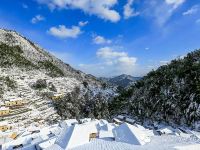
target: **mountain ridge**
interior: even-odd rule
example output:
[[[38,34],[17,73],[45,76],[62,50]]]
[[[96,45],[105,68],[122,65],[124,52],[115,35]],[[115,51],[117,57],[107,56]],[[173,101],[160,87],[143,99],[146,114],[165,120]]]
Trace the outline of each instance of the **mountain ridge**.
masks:
[[[51,62],[58,67],[63,69],[63,72],[65,75],[74,77],[75,76],[78,78],[82,78],[87,80],[87,79],[91,80],[95,79],[97,82],[97,80],[94,76],[86,74],[79,70],[77,70],[73,68],[68,64],[64,63],[59,59],[54,56],[50,53],[44,49],[40,47],[36,44],[32,42],[28,39],[15,31],[14,30],[0,29],[0,42],[6,44],[7,44],[10,46],[18,46],[20,45],[22,49],[22,51],[25,47],[26,49],[24,52],[24,56],[30,61],[34,64],[36,64],[40,62],[47,61]],[[32,51],[34,49],[37,51]],[[71,74],[71,72],[73,73],[75,74]],[[29,45],[29,47],[26,46]]]
[[[88,105],[97,108],[102,109],[101,104],[105,103],[104,108],[105,112],[107,112],[107,99],[115,95],[115,88],[106,85],[95,77],[84,73],[71,67],[70,65],[63,62],[42,48],[32,42],[15,31],[0,29],[0,99],[0,108],[8,107],[9,113],[1,118],[0,122],[5,120],[11,123],[18,122],[18,126],[27,126],[35,120],[40,120],[44,121],[44,124],[50,124],[54,122],[57,122],[63,118],[69,119],[70,118],[76,118],[92,116],[96,117],[101,116],[107,116],[107,114],[97,112],[93,109],[88,109]],[[7,106],[5,102],[12,100],[22,99],[23,101],[20,106]],[[82,110],[87,110],[85,115]],[[92,99],[95,99],[99,102],[97,103]],[[78,93],[74,93],[75,91],[79,91]],[[68,108],[66,112],[66,108]]]
[[[99,79],[105,82],[107,82],[111,84],[112,85],[119,86],[123,88],[126,88],[130,86],[136,82],[136,81],[141,79],[143,77],[134,77],[130,75],[124,74],[122,74],[118,76],[109,77],[105,78],[107,77],[100,77]]]

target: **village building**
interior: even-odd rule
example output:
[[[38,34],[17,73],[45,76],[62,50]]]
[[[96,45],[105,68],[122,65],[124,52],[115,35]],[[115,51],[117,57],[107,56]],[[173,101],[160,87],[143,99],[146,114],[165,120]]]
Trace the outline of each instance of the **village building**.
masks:
[[[64,95],[59,93],[60,94],[55,94],[50,98],[53,100],[58,100],[64,97]]]
[[[5,106],[10,107],[16,106],[20,106],[24,105],[24,100],[21,98],[16,98],[12,99],[5,101]]]
[[[56,146],[56,148],[63,149],[68,150],[66,149],[71,149],[78,146],[89,143],[91,139],[97,138],[98,133],[97,126],[96,128],[97,123],[96,121],[92,121],[87,123],[81,124],[76,124],[69,127],[66,127],[61,134],[57,139],[54,145],[53,145],[46,149],[50,150],[54,150]]]
[[[122,142],[135,145],[144,145],[149,142],[150,142],[150,138],[149,138],[148,134],[147,134],[141,129],[137,127],[127,123],[123,123],[123,124],[119,126],[114,129],[113,128],[113,132],[115,139],[115,141],[120,142]]]
[[[134,124],[136,121],[133,119],[131,119],[127,117],[126,116],[125,121],[130,124]]]
[[[1,122],[0,123],[0,131],[4,131],[2,132],[12,129],[11,125],[10,127],[7,121],[3,121]]]
[[[0,116],[5,116],[9,115],[10,111],[11,110],[7,107],[0,107]]]
[[[116,118],[113,118],[113,123],[118,124],[116,125],[121,125],[123,122]]]
[[[163,134],[169,134],[174,135],[175,133],[175,129],[170,126],[165,126],[157,130],[158,134],[162,135]]]
[[[125,121],[126,117],[122,115],[118,115],[117,118],[118,119],[122,121]]]
[[[60,121],[60,126],[63,127],[68,127],[75,124],[78,124],[78,121],[75,119],[67,119],[69,120],[65,120],[61,122]]]

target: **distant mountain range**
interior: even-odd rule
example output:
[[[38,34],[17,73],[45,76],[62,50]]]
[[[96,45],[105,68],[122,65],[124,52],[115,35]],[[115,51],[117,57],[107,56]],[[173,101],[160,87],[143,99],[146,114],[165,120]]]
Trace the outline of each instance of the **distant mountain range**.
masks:
[[[120,86],[124,88],[129,86],[136,82],[137,81],[141,79],[141,77],[134,77],[130,75],[123,74],[118,76],[108,78],[102,77],[100,77],[100,81],[101,80],[105,82],[109,83],[116,86]]]

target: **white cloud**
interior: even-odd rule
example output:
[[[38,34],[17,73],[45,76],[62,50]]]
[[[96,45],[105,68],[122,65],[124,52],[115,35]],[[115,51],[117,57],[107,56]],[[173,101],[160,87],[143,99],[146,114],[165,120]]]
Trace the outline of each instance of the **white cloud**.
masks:
[[[100,36],[96,36],[93,38],[93,42],[96,44],[108,44],[112,43],[112,41],[108,39],[103,38],[105,37]]]
[[[108,20],[112,22],[116,22],[120,20],[120,16],[118,12],[111,8],[114,6],[118,3],[118,0],[37,0],[39,4],[44,4],[48,5],[49,8],[52,9],[52,10],[57,8],[62,9],[80,9],[84,12],[90,15],[95,15],[102,19]]]
[[[110,76],[124,74],[128,74],[132,75],[133,74],[135,70],[137,65],[136,66],[137,59],[136,57],[132,57],[128,56],[128,53],[121,51],[121,52],[113,50],[113,48],[109,47],[104,47],[97,50],[96,55],[98,59],[99,62],[95,64],[81,64],[79,65],[80,69],[88,73],[94,74],[98,76]]]
[[[196,22],[198,24],[200,24],[200,19],[197,19]]]
[[[81,30],[80,27],[76,26],[72,26],[71,28],[67,28],[63,25],[59,25],[58,27],[51,27],[48,32],[50,34],[56,37],[63,38],[77,38],[79,34],[80,35],[81,34]]]
[[[197,5],[195,5],[188,10],[184,12],[183,11],[183,15],[192,15],[197,13],[199,9],[199,6]]]
[[[154,69],[156,67],[152,65],[148,65],[147,68],[152,69]]]
[[[22,4],[22,6],[24,9],[28,9],[28,5],[24,4]]]
[[[166,24],[166,23],[170,18],[176,11],[177,8],[181,6],[185,1],[186,0],[160,0],[162,1],[154,0],[148,0],[150,1],[146,1],[145,10],[144,9],[145,16],[149,17],[155,21],[155,22],[158,26],[162,26]]]
[[[84,21],[80,21],[79,24],[79,26],[84,27],[82,26],[86,26],[89,22],[88,21],[82,22]]]
[[[169,63],[169,61],[165,60],[161,60],[160,63],[160,65],[165,65]]]
[[[127,19],[134,16],[138,16],[140,13],[139,12],[135,12],[134,8],[132,8],[132,7],[134,0],[128,0],[127,4],[124,6],[124,10],[123,15],[124,13],[124,18]]]
[[[112,51],[114,50],[110,47],[102,47],[104,48],[100,48],[97,52],[98,53],[96,53],[98,57],[105,59],[110,59],[118,57],[126,57],[127,55],[127,53],[123,52]]]
[[[175,9],[179,6],[185,2],[185,0],[165,0],[166,3],[170,5],[173,5],[174,10]]]
[[[90,22],[87,21],[79,21],[78,25],[81,27],[87,26],[86,25]]]
[[[33,23],[34,24],[44,20],[46,19],[44,17],[40,15],[37,15],[31,19],[31,23]]]

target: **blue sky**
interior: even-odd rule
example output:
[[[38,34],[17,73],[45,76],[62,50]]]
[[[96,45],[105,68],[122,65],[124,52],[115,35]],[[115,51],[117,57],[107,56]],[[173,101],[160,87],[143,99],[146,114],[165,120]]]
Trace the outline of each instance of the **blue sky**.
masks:
[[[135,76],[142,76],[151,70],[159,66],[167,63],[174,58],[181,57],[194,50],[200,48],[200,0],[1,0],[0,11],[0,27],[15,30],[49,51],[65,62],[82,71],[98,76],[113,76],[125,73]]]

